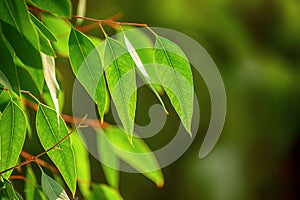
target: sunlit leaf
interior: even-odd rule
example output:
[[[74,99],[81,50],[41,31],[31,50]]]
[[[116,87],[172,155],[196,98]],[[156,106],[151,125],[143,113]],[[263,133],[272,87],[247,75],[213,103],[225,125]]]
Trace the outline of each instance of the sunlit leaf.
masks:
[[[53,0],[49,1],[41,0],[28,0],[30,3],[39,8],[52,12],[52,13],[62,17],[66,17],[70,18],[71,16],[71,1],[69,0]]]
[[[1,162],[0,168],[0,172],[14,166],[16,164],[24,143],[26,134],[26,119],[24,114],[21,109],[15,102],[11,101],[6,107],[2,114],[0,121],[0,164]],[[13,171],[10,171],[1,175],[5,178],[8,178]]]
[[[40,189],[40,186],[37,185],[37,181],[33,171],[31,167],[27,166],[27,171],[26,175],[25,188],[24,193],[25,191],[25,196],[26,200],[47,200],[46,196],[44,195]]]
[[[41,179],[42,188],[44,192],[48,198],[50,200],[69,200],[69,198],[66,193],[64,189],[54,180],[43,172],[42,173],[42,181]]]
[[[106,135],[102,135],[101,139],[109,145],[117,156],[126,162],[138,171],[143,174],[155,183],[159,187],[163,186],[164,182],[163,175],[161,171],[158,163],[154,155],[151,150],[143,140],[134,136],[132,142],[134,146],[130,145],[127,141],[126,134],[120,129],[117,127],[111,126],[104,131]]]
[[[4,196],[8,197],[7,198],[7,200],[19,200],[19,198],[16,193],[12,185],[9,180],[4,179],[4,186],[2,187],[6,188],[4,190]]]
[[[57,121],[57,116],[55,110],[52,109],[44,105],[40,104],[39,105],[36,117],[36,125],[37,133],[43,147],[46,150],[56,145],[56,148],[52,150],[47,153],[60,172],[66,183],[74,195],[76,188],[76,181],[77,177],[75,163],[75,159],[73,149],[70,143],[70,138],[66,138],[63,142],[57,145],[59,141],[65,137],[69,133],[64,121],[60,118],[59,129]]]
[[[102,200],[123,200],[123,199],[117,190],[108,186],[104,184],[94,184],[92,187],[92,194],[89,199],[90,200],[97,199]]]
[[[16,67],[13,61],[13,58],[10,52],[3,39],[2,34],[0,34],[0,50],[1,54],[0,59],[0,83],[8,88],[12,90],[17,94],[19,95],[20,93],[20,89],[19,80],[17,74]]]
[[[58,41],[51,41],[51,42],[56,53],[58,53],[58,55],[65,57],[69,57],[69,48],[68,44],[69,34],[71,29],[71,25],[65,20],[59,17],[56,17],[52,15],[46,14],[48,13],[43,13],[42,16],[43,22],[46,27],[51,31],[57,40]]]
[[[56,55],[51,45],[51,44],[48,39],[44,37],[44,34],[43,36],[39,30],[38,33],[40,43],[40,47],[41,51],[42,52],[50,56],[55,57],[56,57]]]
[[[71,138],[73,149],[74,149],[75,157],[78,180],[78,184],[81,192],[84,196],[86,198],[90,193],[91,173],[89,158],[89,155],[86,148],[82,142],[80,136],[75,132],[70,136]]]
[[[23,63],[29,66],[36,68],[42,68],[41,59],[39,52],[39,43],[38,39],[37,34],[29,17],[25,2],[24,0],[15,1],[7,0],[2,0],[0,3],[0,9],[1,17],[0,17],[2,29],[3,32],[6,37],[16,53]]]
[[[100,57],[93,43],[82,33],[72,28],[70,35],[69,42],[69,50],[71,65],[75,75],[96,103],[98,107],[99,115],[103,121],[105,110],[107,97],[106,99],[107,92],[106,94],[106,86],[102,68]]]
[[[153,72],[155,71],[154,64],[154,57],[152,57],[153,51],[149,49],[151,46],[148,47],[148,49],[144,48],[145,49],[139,49],[140,51],[140,55],[141,53],[143,57],[146,53],[146,57],[148,55],[150,58],[146,64],[148,64],[148,71],[152,71],[151,76],[148,73],[144,66],[144,64],[140,57],[140,56],[135,49],[133,45],[129,40],[126,35],[127,32],[123,32],[124,42],[132,58],[135,63],[140,75],[141,75],[152,90],[160,102],[163,107],[165,112],[168,113],[164,104],[157,90],[157,85],[158,81],[154,79],[153,78]],[[146,40],[144,35],[140,33],[138,36],[143,36],[143,39],[147,41],[147,37]],[[132,31],[128,34],[132,37]],[[131,41],[135,41],[137,37],[136,37]],[[151,65],[153,69],[151,70],[150,70]],[[138,33],[133,33],[134,34],[136,35]],[[150,59],[153,58],[153,60]]]
[[[58,98],[59,90],[60,90],[59,85],[56,79],[55,70],[55,61],[53,57],[46,55],[42,53],[41,56],[42,54],[43,67],[44,77],[50,93],[55,109],[56,111],[58,124],[59,122],[59,112],[60,114]]]
[[[30,16],[32,21],[35,25],[48,40],[53,41],[57,41],[57,40],[53,33],[39,20],[33,15],[30,12]]]
[[[110,143],[108,143],[103,134],[104,134],[102,130],[103,129],[99,129],[97,135],[97,144],[100,159],[103,171],[107,181],[109,185],[115,188],[119,187],[119,168],[120,162],[119,164],[119,159],[115,153],[114,154],[113,148]]]
[[[157,73],[160,79],[162,85],[164,89],[169,97],[171,102],[179,116],[184,126],[190,135],[191,133],[191,123],[193,112],[193,102],[194,94],[193,79],[190,65],[185,55],[179,46],[171,41],[161,37],[157,36],[156,40],[155,49],[155,60],[157,65]]]
[[[128,135],[130,142],[133,135],[134,119],[135,119],[136,103],[137,93],[135,72],[134,67],[134,63],[127,50],[122,44],[111,38],[106,39],[106,45],[104,53],[104,61],[105,73],[110,93],[115,106],[125,131]]]

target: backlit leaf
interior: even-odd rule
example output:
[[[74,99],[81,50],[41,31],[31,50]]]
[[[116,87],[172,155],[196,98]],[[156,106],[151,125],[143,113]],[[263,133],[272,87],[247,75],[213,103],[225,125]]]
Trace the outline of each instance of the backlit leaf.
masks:
[[[46,55],[42,53],[41,56],[42,54],[43,67],[44,77],[50,93],[55,109],[56,111],[58,124],[59,122],[59,112],[60,114],[58,98],[59,90],[60,90],[59,85],[56,79],[55,70],[55,61],[53,57]]]
[[[128,135],[130,142],[133,135],[134,119],[135,119],[136,103],[137,93],[135,72],[134,67],[134,63],[127,50],[121,43],[111,38],[106,39],[106,44],[104,54],[104,65],[105,73],[110,93],[115,106],[125,131]]]
[[[123,199],[117,190],[108,186],[104,184],[96,184],[92,186],[92,194],[89,199],[92,200],[96,199],[103,200],[123,200]]]
[[[36,127],[38,136],[44,149],[47,150],[55,145],[68,134],[68,130],[64,122],[60,116],[60,122],[59,124],[60,128],[58,127],[56,111],[44,105],[40,104],[39,105],[36,117]],[[74,195],[76,188],[76,181],[77,177],[76,173],[75,160],[73,149],[70,143],[70,138],[67,138],[61,143],[56,146],[56,149],[51,150],[47,153],[60,172],[66,183]]]
[[[157,66],[157,73],[160,79],[162,85],[164,89],[169,97],[171,102],[179,116],[184,126],[190,135],[191,133],[191,123],[193,112],[193,102],[194,94],[193,79],[190,65],[185,55],[179,46],[171,41],[161,37],[157,36],[156,40],[155,49],[155,59]]]
[[[35,6],[44,10],[46,10],[52,12],[52,13],[62,17],[66,17],[70,18],[71,16],[71,4],[70,0],[53,0],[49,1],[41,0],[29,0],[29,2],[33,4]]]
[[[44,192],[48,198],[50,200],[69,200],[69,198],[66,193],[64,189],[54,180],[43,172],[42,173],[42,181],[41,179],[42,188]]]
[[[84,196],[86,198],[90,193],[91,173],[89,158],[89,155],[86,148],[82,142],[80,136],[76,132],[72,134],[71,135],[72,144],[74,151],[75,154],[76,168],[78,179],[78,184],[81,192]]]
[[[52,32],[39,20],[33,15],[30,12],[30,16],[32,21],[35,25],[48,40],[53,41],[57,41],[56,38]]]
[[[0,34],[0,50],[1,54],[0,59],[0,82],[1,84],[6,86],[7,88],[12,90],[17,94],[19,95],[20,93],[20,89],[19,80],[17,74],[16,67],[13,61],[13,58],[10,52],[3,39],[2,34]]]
[[[21,109],[15,102],[11,101],[6,107],[2,114],[0,121],[0,164],[0,172],[14,166],[16,164],[21,151],[25,140],[26,130],[26,119],[24,114]],[[8,178],[12,172],[12,170],[8,172],[1,175],[5,178]]]
[[[106,179],[109,185],[115,188],[119,188],[119,168],[120,162],[119,164],[119,159],[115,153],[114,154],[113,148],[109,142],[107,142],[107,141],[103,134],[104,134],[102,129],[99,129],[97,135],[97,144],[100,159],[103,171]]]
[[[70,35],[69,42],[69,50],[71,65],[75,75],[93,99],[98,106],[99,114],[103,121],[106,104],[107,96],[106,90],[106,86],[103,71],[99,54],[94,45],[85,35],[78,31],[72,28]]]
[[[24,0],[15,1],[11,0],[2,0],[0,3],[0,9],[1,17],[0,17],[2,29],[3,32],[6,37],[16,53],[16,54],[21,60],[25,64],[32,67],[37,68],[42,68],[41,59],[39,52],[39,42],[37,34],[29,17],[25,2]]]
[[[159,187],[163,186],[164,182],[164,179],[158,163],[154,155],[151,150],[143,140],[134,136],[132,142],[134,146],[130,145],[127,141],[126,134],[120,129],[111,125],[109,128],[104,131],[106,135],[102,135],[101,139],[105,142],[111,147],[113,151],[118,157],[126,162],[138,171],[143,174],[155,183]]]

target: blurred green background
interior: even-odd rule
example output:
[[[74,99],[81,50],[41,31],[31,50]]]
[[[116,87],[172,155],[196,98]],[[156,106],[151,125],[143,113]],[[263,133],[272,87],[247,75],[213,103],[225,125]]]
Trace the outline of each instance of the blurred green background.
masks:
[[[131,174],[121,173],[120,191],[127,200],[180,199],[230,200],[235,199],[253,200],[300,199],[300,98],[300,0],[253,0],[249,1],[231,0],[87,0],[87,17],[104,19],[120,12],[124,15],[120,21],[146,23],[150,26],[168,28],[182,32],[198,41],[209,53],[217,65],[223,77],[226,89],[228,102],[226,123],[220,139],[211,153],[203,159],[198,159],[198,152],[209,123],[210,113],[210,102],[208,92],[202,79],[195,77],[196,91],[200,94],[201,118],[200,127],[195,141],[186,153],[174,163],[163,169],[165,177],[165,184],[164,188],[159,188],[140,174]],[[177,127],[172,124],[180,122],[173,110],[163,131],[157,137],[147,140],[151,147],[158,148],[172,138],[172,133],[177,131]],[[147,106],[156,101],[154,95],[148,90],[140,90],[136,121],[141,124],[149,122]],[[93,168],[93,181],[104,181],[103,174],[95,160]],[[70,71],[62,69],[62,76],[67,75]],[[77,1],[74,1],[74,14],[76,11]],[[65,110],[69,113],[67,104]],[[94,31],[100,33],[99,29]]]

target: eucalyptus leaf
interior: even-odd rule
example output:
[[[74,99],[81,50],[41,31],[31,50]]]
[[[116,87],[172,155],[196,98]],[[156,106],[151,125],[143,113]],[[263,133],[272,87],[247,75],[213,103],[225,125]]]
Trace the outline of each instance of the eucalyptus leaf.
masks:
[[[32,21],[39,30],[48,40],[53,41],[57,41],[56,37],[54,35],[47,27],[48,26],[46,26],[32,14],[30,12],[30,16]]]
[[[90,194],[91,172],[91,171],[89,159],[89,155],[86,148],[82,142],[80,137],[76,131],[75,133],[74,133],[70,136],[71,138],[72,144],[74,151],[76,164],[76,168],[78,179],[78,184],[81,192],[84,196],[86,199]]]
[[[16,165],[25,140],[26,132],[26,119],[24,114],[21,108],[14,102],[10,101],[3,112],[0,121],[0,164],[1,162],[0,168],[0,172]],[[1,175],[5,178],[8,178],[12,172],[12,170]]]
[[[49,1],[41,0],[28,0],[29,2],[35,6],[44,10],[47,10],[57,15],[62,17],[66,17],[70,18],[71,16],[71,1],[69,0],[53,0]]]
[[[64,189],[54,180],[46,174],[43,171],[42,173],[42,181],[41,179],[42,188],[44,192],[48,198],[50,200],[69,200],[69,198],[66,193]]]
[[[97,133],[97,144],[100,159],[103,171],[106,179],[109,185],[115,188],[119,188],[119,170],[120,164],[119,159],[113,150],[113,146],[108,142],[106,138],[103,134],[104,134],[102,129],[99,129]]]
[[[194,92],[193,79],[190,65],[184,53],[178,45],[171,41],[165,38],[157,36],[156,40],[155,49],[155,59],[157,66],[157,73],[160,79],[161,83],[169,98],[172,104],[180,118],[185,128],[191,136],[191,123],[193,112],[193,106]]]
[[[102,200],[123,200],[123,199],[117,190],[108,186],[104,184],[94,184],[92,187],[92,194],[89,199],[92,200],[97,199]]]
[[[159,187],[163,186],[164,182],[164,178],[159,165],[154,155],[151,150],[143,140],[134,136],[132,141],[133,145],[128,144],[126,134],[122,130],[115,126],[111,126],[104,131],[105,135],[101,135],[102,142],[106,142],[112,149],[115,155],[126,162],[138,171],[143,174],[155,183]]]
[[[82,33],[72,28],[70,33],[69,42],[69,50],[71,65],[74,73],[78,79],[92,98],[98,106],[99,115],[103,121],[106,106],[107,102],[105,101],[107,100],[106,85],[100,58],[100,56],[93,43],[89,39],[89,38]]]
[[[43,67],[44,77],[50,93],[55,109],[57,117],[57,121],[59,124],[59,114],[60,114],[58,98],[59,92],[60,90],[59,85],[56,79],[55,70],[55,61],[53,57],[46,55],[42,53],[41,56],[42,54]]]
[[[134,63],[127,49],[119,42],[111,38],[107,38],[106,43],[104,54],[104,66],[106,78],[111,96],[121,121],[124,128],[124,131],[127,133],[130,143],[133,135],[134,120],[135,118],[136,105],[137,93],[135,72],[134,67]]]
[[[2,34],[0,34],[0,50],[1,54],[0,59],[0,82],[1,84],[6,86],[9,89],[13,90],[16,94],[20,95],[20,88],[19,79],[18,79],[16,67],[13,61],[13,58],[10,52],[8,47],[7,47],[3,38]]]
[[[76,181],[77,177],[75,163],[75,158],[74,154],[73,149],[70,142],[70,138],[66,138],[64,141],[59,144],[56,144],[65,137],[69,132],[62,118],[60,116],[60,122],[58,126],[57,120],[57,116],[56,111],[42,104],[39,104],[36,117],[36,127],[38,136],[44,149],[46,150],[56,145],[56,148],[52,150],[47,153],[53,162],[60,172],[66,183],[70,189],[73,195],[75,193],[76,187]]]
[[[2,30],[5,36],[11,45],[17,55],[21,60],[25,64],[31,67],[38,68],[42,68],[41,58],[39,52],[39,42],[36,30],[35,30],[31,21],[27,10],[26,5],[24,0],[14,1],[16,0],[2,0],[0,3],[0,8],[1,18],[0,16]]]

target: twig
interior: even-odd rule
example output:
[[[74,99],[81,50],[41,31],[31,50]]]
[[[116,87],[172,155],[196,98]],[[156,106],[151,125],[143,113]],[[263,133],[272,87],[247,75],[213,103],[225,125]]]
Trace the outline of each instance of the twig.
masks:
[[[59,141],[53,146],[45,151],[41,153],[36,156],[30,158],[18,164],[13,167],[7,169],[1,172],[0,171],[0,175],[7,172],[28,164],[34,161],[37,162],[36,160],[40,157],[46,154],[50,151],[54,149],[65,140],[74,132],[79,128],[86,127],[82,125],[83,121],[87,118],[85,117],[78,125],[78,126],[73,129]]]

